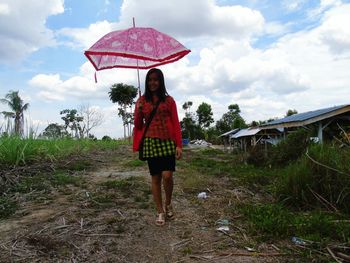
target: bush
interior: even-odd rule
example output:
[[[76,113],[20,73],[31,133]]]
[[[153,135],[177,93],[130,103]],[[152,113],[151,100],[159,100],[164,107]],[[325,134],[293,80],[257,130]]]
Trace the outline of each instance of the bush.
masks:
[[[252,148],[251,148],[248,154],[247,161],[248,164],[251,164],[257,166],[263,166],[267,164],[268,160],[267,156],[264,149],[260,147],[254,147]]]
[[[271,149],[270,158],[270,165],[285,165],[293,161],[298,159],[306,150],[309,145],[309,139],[308,141],[309,136],[308,131],[304,130],[305,129],[301,129],[289,134],[286,139],[283,140]]]
[[[111,141],[112,140],[111,137],[107,136],[106,134],[105,136],[103,136],[101,140],[104,141]]]
[[[304,156],[295,163],[285,168],[277,191],[279,198],[285,201],[289,204],[296,205],[300,205],[308,207],[322,206],[332,210],[332,206],[346,213],[350,214],[350,149],[346,148],[340,149],[331,145],[312,145],[309,149],[308,156]]]

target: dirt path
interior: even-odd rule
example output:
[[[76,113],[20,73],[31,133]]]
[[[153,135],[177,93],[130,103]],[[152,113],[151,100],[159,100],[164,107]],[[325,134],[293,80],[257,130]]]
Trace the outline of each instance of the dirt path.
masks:
[[[232,213],[228,216],[225,212],[237,200],[252,198],[249,193],[239,189],[224,189],[225,180],[221,178],[213,182],[207,199],[198,199],[196,192],[183,191],[183,176],[191,176],[184,166],[180,166],[175,174],[174,206],[176,211],[176,218],[166,223],[164,227],[154,225],[155,211],[149,188],[150,179],[146,165],[137,166],[130,162],[135,157],[128,146],[122,146],[114,157],[108,158],[92,171],[79,173],[82,183],[60,187],[48,193],[33,192],[26,195],[25,200],[21,200],[21,206],[14,216],[0,222],[0,262],[292,262],[277,254],[281,253],[275,245],[254,243],[254,252],[249,247],[254,242],[247,237],[242,226],[235,224],[235,218],[240,216]],[[221,219],[228,219],[230,230],[224,233],[216,229],[221,225],[215,224]],[[38,200],[37,195],[46,196]],[[103,160],[104,156],[98,156]]]

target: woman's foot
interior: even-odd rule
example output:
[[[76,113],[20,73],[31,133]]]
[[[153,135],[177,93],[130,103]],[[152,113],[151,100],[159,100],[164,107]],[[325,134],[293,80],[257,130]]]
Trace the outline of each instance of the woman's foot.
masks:
[[[170,219],[174,218],[174,213],[172,205],[170,204],[171,205],[167,205],[166,208],[166,215],[168,219]]]
[[[163,226],[165,223],[165,217],[164,213],[159,213],[157,214],[156,223],[155,221],[156,225],[161,226]]]

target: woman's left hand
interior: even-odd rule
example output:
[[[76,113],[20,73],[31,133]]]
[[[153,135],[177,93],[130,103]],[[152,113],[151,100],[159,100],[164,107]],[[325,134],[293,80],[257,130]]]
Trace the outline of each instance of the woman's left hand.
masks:
[[[182,149],[180,147],[176,147],[176,158],[177,160],[181,159],[182,155]]]

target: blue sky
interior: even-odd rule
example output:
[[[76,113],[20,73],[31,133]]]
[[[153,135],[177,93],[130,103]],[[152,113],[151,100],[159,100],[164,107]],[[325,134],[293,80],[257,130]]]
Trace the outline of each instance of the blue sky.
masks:
[[[180,118],[185,114],[181,107],[185,101],[193,101],[195,110],[201,102],[208,102],[212,107],[216,121],[227,111],[227,105],[238,103],[247,122],[283,116],[288,109],[295,109],[300,112],[350,103],[350,75],[347,70],[350,66],[350,6],[349,1],[333,0],[310,1],[302,0],[289,1],[257,0],[240,1],[236,0],[179,0],[175,1],[149,0],[126,0],[122,1],[102,0],[87,1],[79,0],[52,0],[42,1],[0,0],[0,35],[3,43],[0,49],[0,97],[4,97],[9,90],[19,90],[21,97],[31,105],[26,116],[28,123],[40,132],[51,122],[63,123],[58,112],[64,109],[71,109],[87,103],[104,116],[104,124],[92,131],[98,138],[107,135],[116,138],[123,136],[121,121],[117,114],[117,107],[108,100],[108,90],[113,83],[124,83],[137,85],[137,76],[134,70],[116,69],[97,72],[98,84],[93,79],[94,69],[82,53],[107,32],[132,27],[132,17],[136,17],[136,26],[153,27],[176,38],[193,52],[176,63],[160,67],[165,74],[167,89],[177,102]],[[8,110],[5,105],[0,105],[0,111]],[[142,87],[145,73],[141,70]],[[0,128],[5,120],[0,116]]]

